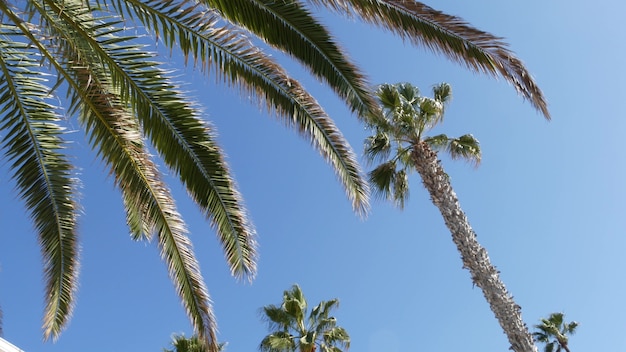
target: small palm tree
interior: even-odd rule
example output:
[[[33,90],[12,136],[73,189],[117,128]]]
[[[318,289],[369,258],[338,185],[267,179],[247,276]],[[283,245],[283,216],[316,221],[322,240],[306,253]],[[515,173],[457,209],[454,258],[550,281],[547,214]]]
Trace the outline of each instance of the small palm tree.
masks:
[[[474,284],[481,288],[483,293],[496,317],[507,336],[513,350],[517,352],[525,352],[536,351],[532,337],[522,320],[519,306],[515,303],[502,282],[495,267],[491,264],[486,251],[478,242],[453,190],[448,176],[441,166],[436,151],[445,151],[454,159],[463,158],[477,165],[481,158],[479,143],[472,135],[468,134],[455,138],[442,134],[431,136],[423,135],[443,119],[445,106],[451,96],[451,87],[445,83],[435,86],[433,90],[434,98],[422,97],[417,87],[407,83],[400,84],[384,84],[379,87],[377,93],[381,108],[381,113],[370,117],[368,122],[374,133],[365,141],[365,153],[370,162],[382,162],[369,173],[370,181],[378,195],[391,200],[402,209],[409,194],[408,173],[415,169],[422,178],[423,184],[430,194],[433,204],[438,207],[461,255],[464,267],[469,270]]]
[[[541,324],[535,325],[535,328],[539,331],[534,332],[533,335],[537,341],[545,344],[544,351],[547,352],[561,352],[564,350],[570,352],[568,345],[568,335],[573,335],[575,332],[579,324],[575,321],[567,323],[564,322],[564,313],[552,313],[547,319],[543,318],[541,320]]]
[[[270,305],[264,307],[263,312],[271,330],[275,330],[262,340],[259,349],[264,352],[315,352],[318,346],[322,352],[341,352],[343,348],[348,349],[350,345],[350,337],[344,328],[337,326],[336,319],[328,314],[340,303],[337,299],[321,302],[313,309],[307,317],[307,302],[299,286],[295,285],[289,290],[284,292],[283,301],[280,306]]]
[[[167,349],[163,349],[163,352],[208,352],[209,350],[206,344],[196,335],[191,336],[193,337],[188,338],[183,335],[174,335],[171,344],[174,348],[171,350]],[[225,349],[226,343],[219,343],[217,347],[218,351],[224,351]]]

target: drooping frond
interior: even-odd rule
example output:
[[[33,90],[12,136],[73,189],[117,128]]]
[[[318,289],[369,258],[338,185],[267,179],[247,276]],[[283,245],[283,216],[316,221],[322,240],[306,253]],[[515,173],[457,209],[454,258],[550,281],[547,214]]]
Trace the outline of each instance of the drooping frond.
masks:
[[[64,129],[58,124],[61,119],[57,113],[58,108],[48,102],[51,90],[45,85],[46,77],[40,73],[40,58],[25,41],[22,31],[27,29],[23,23],[21,28],[2,25],[0,37],[0,113],[2,117],[1,129],[4,134],[2,143],[21,197],[25,202],[38,234],[43,259],[46,288],[45,298],[46,302],[43,327],[45,338],[57,338],[72,314],[77,286],[79,262],[79,250],[76,230],[77,208],[76,180],[72,176],[72,167],[64,153],[66,143],[63,139]],[[18,19],[5,5],[0,5],[4,14],[12,20]]]
[[[87,96],[83,96],[80,101],[86,105],[80,107],[81,113],[81,120],[89,134],[92,145],[99,150],[99,154],[110,167],[116,183],[122,192],[126,210],[140,217],[142,224],[141,228],[149,231],[148,236],[154,233],[157,237],[161,256],[168,266],[168,270],[195,329],[201,339],[213,347],[216,342],[215,331],[215,321],[209,299],[191,243],[186,234],[185,224],[176,209],[174,199],[161,179],[161,175],[142,142],[139,132],[139,128],[135,121],[113,96],[108,93],[107,86],[100,84],[90,74],[91,80],[88,84],[81,77],[80,72],[75,68],[81,89],[74,94],[83,94],[86,89]]]
[[[135,12],[147,27],[156,29],[171,41],[169,45],[178,40],[185,55],[191,56],[209,71],[214,71],[228,83],[233,84],[240,88],[244,94],[253,96],[263,103],[269,112],[273,112],[286,123],[311,141],[312,145],[320,152],[333,167],[356,211],[364,215],[368,208],[368,189],[353,151],[334,123],[315,100],[299,83],[288,76],[284,69],[250,42],[241,31],[232,26],[220,24],[217,15],[211,12],[200,12],[196,7],[186,7],[169,1],[157,6],[152,6],[135,2],[126,10]]]
[[[294,336],[285,331],[278,331],[266,336],[261,342],[259,346],[259,350],[263,352],[291,352],[296,351],[296,344]]]
[[[457,138],[450,138],[444,134],[424,138],[424,142],[428,144],[433,150],[446,152],[450,155],[452,159],[463,159],[471,162],[476,166],[480,165],[481,157],[481,152],[478,140],[470,134],[467,134]]]
[[[451,86],[447,83],[443,82],[434,86],[432,92],[433,90],[433,99],[439,102],[445,107],[446,104],[449,103],[452,98],[452,90]]]
[[[364,76],[355,65],[351,63],[327,29],[316,20],[301,1],[262,1],[250,0],[240,1],[218,0],[203,0],[204,3],[220,12],[223,17],[232,23],[245,28],[258,36],[270,45],[300,61],[315,76],[327,82],[332,89],[339,95],[359,118],[377,110],[374,97]]]
[[[459,17],[446,14],[417,1],[395,0],[309,0],[310,2],[336,10],[345,15],[358,17],[374,25],[382,27],[402,37],[417,46],[422,46],[434,52],[442,54],[474,71],[504,78],[546,118],[550,119],[546,101],[540,89],[521,61],[513,53],[502,39],[487,32],[475,28]]]
[[[115,182],[122,192],[125,206],[130,217],[143,224],[133,229],[156,234],[162,257],[168,266],[169,272],[199,337],[209,345],[215,347],[215,323],[207,292],[183,222],[176,210],[172,196],[161,180],[161,176],[144,145],[140,127],[115,87],[111,72],[104,63],[100,45],[93,44],[102,25],[85,13],[80,3],[66,3],[62,11],[41,11],[51,30],[56,31],[56,38],[67,38],[67,45],[59,45],[64,61],[58,63],[54,61],[57,70],[65,79],[68,86],[71,111],[76,111],[89,136],[89,140],[100,156],[109,166],[115,178]]]
[[[447,151],[453,159],[462,159],[470,161],[476,165],[480,164],[481,158],[481,152],[479,143],[477,139],[470,134],[467,134],[460,137],[451,140],[447,148]]]
[[[333,328],[325,331],[322,336],[323,342],[322,347],[322,351],[341,352],[342,350],[335,345],[338,345],[346,349],[350,349],[350,337],[346,330],[342,327],[334,326]]]
[[[392,145],[388,134],[378,131],[377,133],[366,138],[364,147],[365,149],[365,156],[368,163],[374,163],[383,161],[387,160],[390,154]]]
[[[381,164],[372,170],[369,174],[370,183],[374,186],[374,194],[384,199],[393,201],[395,205],[402,209],[409,196],[408,175],[404,169],[397,170],[396,162],[392,160]]]

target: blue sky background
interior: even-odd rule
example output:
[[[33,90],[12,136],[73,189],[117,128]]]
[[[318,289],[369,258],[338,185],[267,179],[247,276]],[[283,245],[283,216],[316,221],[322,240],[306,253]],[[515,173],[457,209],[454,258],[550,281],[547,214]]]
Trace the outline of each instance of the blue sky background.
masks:
[[[376,29],[329,14],[323,16],[353,58],[369,75],[371,83],[410,81],[428,94],[432,85],[444,81],[452,84],[454,97],[440,131],[455,136],[470,132],[482,142],[483,162],[479,169],[441,157],[469,220],[518,304],[528,326],[558,310],[582,324],[570,343],[571,351],[622,350],[626,344],[624,316],[626,223],[624,208],[626,169],[623,153],[626,81],[623,13],[626,8],[620,1],[599,0],[590,6],[562,0],[515,3],[485,0],[469,4],[443,0],[429,5],[462,17],[479,28],[504,37],[533,74],[548,99],[553,120],[547,122],[505,82],[471,73],[459,66]],[[283,290],[299,282],[310,304],[336,297],[342,302],[335,315],[352,336],[352,351],[507,351],[509,344],[478,288],[473,288],[448,232],[416,175],[411,180],[411,198],[403,212],[382,201],[373,201],[371,214],[365,221],[355,216],[332,170],[308,144],[241,96],[188,67],[180,78],[190,83],[186,88],[201,102],[217,131],[258,232],[260,249],[259,274],[253,283],[238,282],[230,276],[214,233],[177,183],[171,183],[179,209],[186,221],[217,313],[221,341],[228,342],[227,352],[254,351],[268,330],[259,317],[260,306],[280,302]],[[0,218],[0,304],[4,312],[4,337],[27,352],[86,351],[162,351],[173,333],[191,334],[190,326],[155,245],[130,241],[119,196],[103,165],[87,147],[87,141],[78,133],[74,151],[81,172],[84,213],[81,217],[82,267],[76,312],[68,328],[56,343],[42,341],[43,292],[41,262],[36,236],[9,179],[6,162],[2,163]],[[310,90],[331,115],[360,156],[366,131],[326,86],[313,80],[294,63],[284,61],[289,69]]]

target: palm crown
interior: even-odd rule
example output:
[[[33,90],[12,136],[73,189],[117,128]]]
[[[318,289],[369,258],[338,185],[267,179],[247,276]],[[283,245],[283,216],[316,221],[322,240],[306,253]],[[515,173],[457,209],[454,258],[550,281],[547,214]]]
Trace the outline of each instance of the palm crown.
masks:
[[[270,328],[274,331],[264,338],[259,347],[262,352],[315,352],[318,346],[322,352],[342,352],[341,346],[346,349],[350,347],[350,339],[346,330],[337,325],[336,318],[330,316],[330,312],[340,304],[337,299],[321,302],[311,310],[307,317],[307,302],[299,286],[295,284],[291,289],[284,292],[283,301],[280,306],[270,305],[264,307],[263,312]]]
[[[544,352],[560,352],[563,350],[570,352],[568,344],[569,340],[568,335],[573,335],[575,332],[579,324],[575,321],[567,323],[564,320],[564,313],[553,313],[547,318],[542,318],[540,324],[534,326],[538,330],[532,334],[538,342],[544,343]]]
[[[458,17],[447,15],[418,2],[390,0],[365,1],[355,0],[265,1],[185,0],[29,0],[0,3],[0,128],[3,148],[20,195],[36,228],[42,249],[46,286],[44,324],[44,338],[58,337],[72,313],[79,267],[77,217],[80,210],[75,171],[67,152],[67,118],[77,118],[92,147],[108,168],[122,194],[128,226],[134,239],[155,239],[198,337],[207,342],[215,341],[215,323],[207,292],[185,226],[159,168],[160,163],[179,179],[215,229],[233,275],[251,280],[256,270],[255,233],[212,128],[193,101],[184,95],[156,55],[146,50],[142,29],[128,30],[138,26],[208,74],[215,73],[220,80],[255,98],[265,109],[309,140],[334,169],[356,211],[364,214],[368,207],[368,189],[352,149],[316,100],[273,59],[254,42],[258,39],[296,59],[317,78],[325,82],[358,117],[372,115],[379,107],[363,73],[349,60],[330,32],[313,15],[311,5],[328,7],[341,14],[362,19],[462,63],[474,71],[504,77],[548,119],[549,115],[544,97],[526,69],[499,38],[470,26]]]
[[[470,133],[457,138],[451,138],[444,134],[425,137],[424,133],[430,130],[443,119],[445,106],[451,98],[451,88],[446,82],[433,87],[433,98],[421,96],[418,88],[408,83],[379,85],[377,92],[382,113],[370,116],[369,123],[374,133],[365,140],[365,154],[370,162],[382,162],[369,173],[369,178],[376,192],[384,198],[392,200],[402,209],[409,195],[408,174],[415,169],[415,160],[411,155],[417,143],[424,142],[435,150],[444,150],[453,158],[462,158],[478,164],[481,158],[479,143]]]

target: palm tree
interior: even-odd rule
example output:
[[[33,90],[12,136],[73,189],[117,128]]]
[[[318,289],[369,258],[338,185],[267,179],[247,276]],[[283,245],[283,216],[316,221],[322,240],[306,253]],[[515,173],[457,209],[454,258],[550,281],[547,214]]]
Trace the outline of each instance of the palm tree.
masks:
[[[564,313],[552,313],[547,319],[543,318],[541,320],[541,324],[535,326],[538,331],[534,332],[533,335],[537,341],[545,344],[544,351],[547,352],[561,352],[564,350],[570,352],[568,345],[568,335],[573,335],[579,324],[575,321],[567,323],[564,322]]]
[[[171,350],[167,349],[163,349],[163,352],[204,352],[209,351],[203,341],[199,339],[197,335],[193,335],[192,337],[188,338],[183,335],[174,335],[171,344],[174,349]],[[218,343],[218,351],[224,351],[226,343]]]
[[[472,135],[467,134],[457,138],[451,138],[444,134],[429,136],[424,134],[443,119],[445,105],[451,97],[451,87],[445,83],[433,87],[433,98],[421,96],[418,88],[407,83],[399,84],[384,84],[378,87],[377,93],[381,108],[381,113],[370,117],[368,122],[373,131],[373,135],[367,138],[365,144],[365,154],[370,162],[382,162],[369,173],[369,179],[378,195],[393,201],[402,209],[409,194],[408,173],[413,170],[417,171],[421,177],[423,184],[430,194],[433,204],[438,207],[461,255],[463,266],[469,270],[474,284],[482,289],[484,295],[496,317],[507,336],[513,351],[524,352],[536,351],[532,337],[522,319],[520,308],[513,300],[500,279],[497,270],[490,262],[487,252],[478,242],[453,190],[448,176],[443,169],[437,155],[437,151],[445,151],[454,159],[465,159],[477,165],[481,158],[479,143]]]
[[[545,99],[526,69],[499,38],[470,26],[458,17],[447,15],[418,2],[389,0],[232,1],[212,0],[32,0],[24,1],[0,1],[0,123],[3,149],[17,189],[36,228],[42,251],[46,286],[43,329],[45,339],[57,338],[71,317],[78,283],[79,252],[77,218],[80,211],[77,175],[67,153],[68,120],[77,119],[95,152],[108,167],[122,195],[128,225],[135,240],[155,239],[196,333],[215,350],[215,322],[208,294],[182,218],[159,169],[162,165],[179,178],[214,229],[234,277],[252,280],[256,271],[255,233],[212,128],[193,101],[183,94],[156,54],[147,51],[144,31],[180,53],[191,63],[257,100],[262,107],[309,140],[334,169],[356,211],[364,214],[368,207],[368,189],[352,149],[316,100],[257,44],[259,39],[274,49],[286,53],[309,69],[313,76],[327,83],[357,116],[368,116],[378,108],[364,74],[349,60],[329,31],[312,15],[313,6],[323,6],[381,27],[466,65],[469,69],[505,78],[548,119]]]
[[[268,323],[270,330],[274,330],[261,341],[259,349],[264,352],[315,352],[318,346],[322,352],[341,352],[343,348],[348,349],[350,345],[350,337],[344,328],[338,326],[335,318],[329,315],[332,309],[336,308],[340,302],[336,299],[321,302],[313,308],[307,318],[307,302],[299,286],[295,284],[290,290],[284,291],[282,304],[280,306],[270,305],[264,307],[263,312]]]

